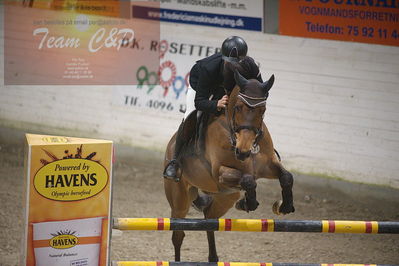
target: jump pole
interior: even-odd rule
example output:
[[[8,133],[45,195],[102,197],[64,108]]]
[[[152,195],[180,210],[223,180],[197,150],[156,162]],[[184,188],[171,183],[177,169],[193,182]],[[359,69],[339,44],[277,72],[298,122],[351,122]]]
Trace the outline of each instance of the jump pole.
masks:
[[[288,263],[257,263],[235,262],[177,262],[155,261],[116,261],[112,263],[112,266],[394,266],[396,265],[382,264],[310,264]]]
[[[399,234],[399,222],[393,221],[351,221],[329,220],[284,220],[262,219],[186,219],[164,218],[113,218],[113,228],[121,230],[136,230],[177,231],[181,230],[188,231],[231,231],[254,232],[302,232],[325,233],[349,233],[372,234]]]

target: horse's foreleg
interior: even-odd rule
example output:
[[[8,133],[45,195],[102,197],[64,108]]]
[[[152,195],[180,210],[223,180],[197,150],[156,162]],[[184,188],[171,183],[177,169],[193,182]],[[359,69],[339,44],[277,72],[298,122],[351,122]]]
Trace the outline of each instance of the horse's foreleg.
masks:
[[[171,218],[185,218],[188,212],[191,203],[195,194],[191,191],[187,183],[183,180],[177,183],[168,179],[164,179],[165,193],[171,208]],[[180,261],[181,256],[180,254],[181,248],[185,235],[184,231],[173,231],[172,236],[172,242],[174,246],[175,254],[175,261]]]
[[[184,239],[185,235],[184,231],[173,231],[172,236],[172,242],[174,247],[175,253],[175,261],[180,261],[181,255],[180,253],[182,244]]]
[[[204,215],[206,219],[212,219],[219,218],[225,214],[234,204],[240,197],[240,192],[235,192],[237,193],[227,194],[228,195],[223,194],[219,194],[213,195],[213,200],[210,206],[204,210]],[[209,250],[209,262],[218,262],[218,257],[216,249],[215,238],[213,231],[207,231],[208,242]]]
[[[213,200],[211,196],[206,194],[200,195],[198,194],[197,198],[191,203],[193,203],[193,207],[197,210],[201,212],[202,212],[211,205],[212,201]]]
[[[219,171],[219,183],[220,183],[226,186],[231,187],[239,188],[240,186],[240,181],[242,177],[242,172],[236,169],[227,167],[225,166],[220,166]]]
[[[279,179],[280,185],[282,189],[282,197],[283,201],[281,205],[282,206],[279,206],[277,214],[280,213],[287,214],[293,212],[295,212],[295,209],[293,205],[293,195],[292,191],[293,183],[293,175],[288,171],[283,168],[282,168],[280,172]]]
[[[245,192],[245,197],[236,203],[236,208],[239,210],[249,211],[253,211],[257,208],[259,204],[256,198],[256,185],[257,187],[256,181],[253,175],[245,174],[243,175],[241,171],[229,167],[221,166],[219,170],[219,182],[224,185],[234,188],[242,188]]]
[[[172,242],[174,247],[175,255],[175,261],[180,261],[181,257],[181,248],[185,235],[184,231],[173,231],[172,236]],[[188,211],[188,207],[186,212],[185,210],[182,212],[174,212],[174,210],[172,210],[172,213],[171,217],[174,218],[185,218],[186,215]]]
[[[240,180],[240,184],[241,188],[245,191],[245,197],[236,203],[236,208],[240,210],[244,210],[248,212],[250,211],[254,211],[258,207],[259,203],[256,198],[256,188],[257,186],[256,181],[253,175],[245,174],[244,174]]]
[[[276,214],[287,214],[295,211],[293,204],[293,195],[292,191],[293,183],[293,175],[282,166],[280,162],[274,160],[269,167],[271,171],[272,175],[267,178],[278,178],[279,180],[282,191],[282,203],[276,202],[273,206],[273,212]]]
[[[208,261],[211,262],[218,262],[218,256],[217,254],[215,240],[214,231],[207,231],[207,235],[209,251]]]

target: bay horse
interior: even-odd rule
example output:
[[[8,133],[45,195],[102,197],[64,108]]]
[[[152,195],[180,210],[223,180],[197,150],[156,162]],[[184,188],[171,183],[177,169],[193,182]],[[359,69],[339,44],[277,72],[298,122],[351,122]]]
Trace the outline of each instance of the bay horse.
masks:
[[[233,206],[240,210],[249,211],[254,211],[259,204],[256,198],[256,178],[279,179],[282,190],[282,201],[273,203],[273,211],[277,214],[286,214],[294,212],[292,189],[293,183],[293,175],[282,166],[278,155],[275,151],[271,137],[263,119],[266,108],[266,100],[269,92],[274,82],[274,75],[267,81],[262,83],[255,79],[259,72],[244,67],[254,60],[248,60],[247,64],[235,63],[225,67],[224,78],[234,87],[229,96],[229,102],[223,115],[209,115],[205,132],[204,148],[199,152],[187,152],[180,159],[180,181],[176,182],[168,179],[164,179],[165,193],[171,209],[171,218],[185,218],[191,205],[203,211],[205,218],[220,218]],[[180,261],[180,251],[185,235],[184,231],[173,231],[172,237],[175,253],[175,261]],[[214,231],[207,231],[207,235],[209,247],[209,262],[218,262]],[[165,166],[172,157],[175,144],[176,132],[168,144],[165,156]],[[185,120],[183,131],[193,132],[188,129],[196,126],[196,111]],[[240,200],[240,190],[244,190],[245,194]]]

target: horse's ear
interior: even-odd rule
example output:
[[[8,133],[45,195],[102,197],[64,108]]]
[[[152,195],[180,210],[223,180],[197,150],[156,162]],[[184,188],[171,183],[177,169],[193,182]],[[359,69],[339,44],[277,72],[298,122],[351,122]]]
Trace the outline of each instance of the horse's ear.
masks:
[[[234,76],[236,83],[240,88],[241,89],[245,88],[245,87],[249,81],[240,74],[238,70],[235,70],[234,72]]]
[[[270,90],[274,83],[275,78],[274,75],[274,73],[269,79],[269,80],[263,83],[262,82],[262,87],[265,94],[267,94],[269,90]]]

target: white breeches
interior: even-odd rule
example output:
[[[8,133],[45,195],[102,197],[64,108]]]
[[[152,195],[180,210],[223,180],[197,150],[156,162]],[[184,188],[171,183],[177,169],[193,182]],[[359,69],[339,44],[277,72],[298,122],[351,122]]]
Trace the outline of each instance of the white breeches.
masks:
[[[188,91],[186,97],[186,110],[184,114],[184,121],[189,115],[189,114],[195,110],[195,106],[194,102],[196,93],[197,92],[190,87],[189,86]]]

